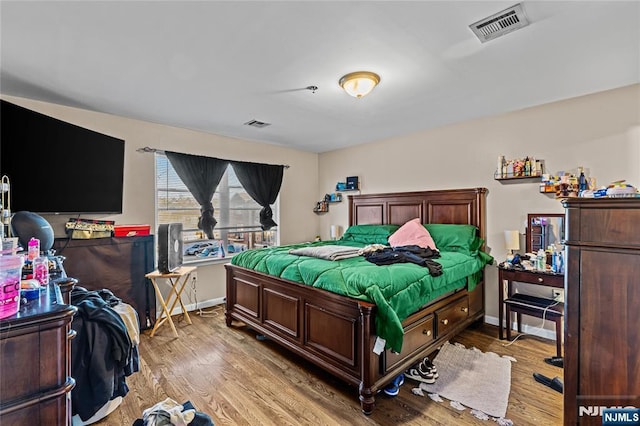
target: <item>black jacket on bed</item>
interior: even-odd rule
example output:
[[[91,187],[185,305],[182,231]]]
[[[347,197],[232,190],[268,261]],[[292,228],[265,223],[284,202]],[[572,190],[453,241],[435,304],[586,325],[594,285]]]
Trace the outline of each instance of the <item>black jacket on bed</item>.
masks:
[[[105,295],[95,291],[90,291],[78,286],[71,293],[71,303],[78,308],[71,327],[77,332],[77,336],[71,340],[71,374],[77,383],[71,394],[73,415],[78,414],[83,421],[89,420],[107,401],[118,396],[125,396],[129,391],[124,377],[132,373],[129,365],[132,361],[133,346],[125,324],[117,312],[110,307],[108,302],[103,299]]]
[[[369,253],[365,253],[365,257],[368,261],[378,265],[388,265],[396,263],[414,263],[424,267],[427,267],[431,276],[438,276],[442,274],[442,265],[432,260],[440,257],[439,251],[428,248],[423,248],[416,245],[409,245],[405,246],[388,247]]]

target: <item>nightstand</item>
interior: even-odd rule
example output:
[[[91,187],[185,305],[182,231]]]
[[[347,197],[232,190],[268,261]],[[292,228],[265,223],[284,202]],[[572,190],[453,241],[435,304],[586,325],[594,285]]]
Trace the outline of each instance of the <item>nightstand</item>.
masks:
[[[499,298],[499,338],[504,340],[503,323],[506,306],[507,329],[506,338],[511,341],[511,312],[515,312],[517,316],[517,322],[518,332],[521,332],[521,318],[523,314],[546,319],[555,322],[556,334],[557,357],[562,357],[562,320],[564,313],[564,303],[558,303],[552,299],[531,296],[520,293],[513,293],[513,282],[518,282],[549,287],[564,288],[564,275],[551,272],[531,271],[516,269],[509,269],[498,266],[499,284],[498,288]],[[504,284],[506,280],[507,285],[506,298]]]

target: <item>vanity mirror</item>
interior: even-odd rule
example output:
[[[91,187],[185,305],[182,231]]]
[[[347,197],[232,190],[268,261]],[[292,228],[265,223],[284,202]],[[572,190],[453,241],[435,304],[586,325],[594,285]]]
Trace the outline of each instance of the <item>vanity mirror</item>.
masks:
[[[541,214],[528,214],[526,233],[526,251],[529,253],[535,253],[541,249],[545,250],[550,245],[562,243],[565,237],[564,214],[549,214],[543,213]]]

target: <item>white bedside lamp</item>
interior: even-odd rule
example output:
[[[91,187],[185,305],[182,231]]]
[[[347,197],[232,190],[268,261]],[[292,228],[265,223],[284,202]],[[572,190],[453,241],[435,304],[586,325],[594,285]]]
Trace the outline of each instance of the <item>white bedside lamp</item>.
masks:
[[[514,249],[516,251],[520,249],[520,236],[518,230],[505,230],[504,233],[505,242],[505,246],[508,251],[507,252],[506,260],[509,261],[513,260]]]
[[[335,240],[339,239],[342,235],[342,230],[340,226],[338,225],[331,225],[330,230],[330,236],[332,240]]]

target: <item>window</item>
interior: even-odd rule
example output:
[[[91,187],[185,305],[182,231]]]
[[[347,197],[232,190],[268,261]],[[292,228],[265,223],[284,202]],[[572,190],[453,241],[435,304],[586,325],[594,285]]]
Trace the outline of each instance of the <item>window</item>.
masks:
[[[219,184],[212,200],[215,211],[214,216],[218,223],[214,229],[214,239],[210,240],[197,226],[200,215],[200,207],[178,176],[165,155],[156,153],[156,211],[158,224],[183,223],[183,253],[185,262],[220,257],[220,240],[226,257],[247,249],[272,246],[277,244],[278,238],[277,228],[262,232],[259,222],[259,214],[261,207],[246,192],[238,181],[231,165],[229,165]],[[277,218],[277,202],[272,208],[275,218]]]

